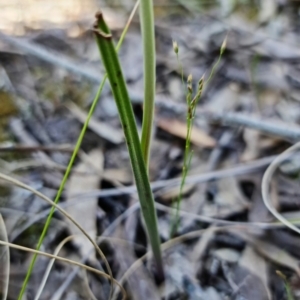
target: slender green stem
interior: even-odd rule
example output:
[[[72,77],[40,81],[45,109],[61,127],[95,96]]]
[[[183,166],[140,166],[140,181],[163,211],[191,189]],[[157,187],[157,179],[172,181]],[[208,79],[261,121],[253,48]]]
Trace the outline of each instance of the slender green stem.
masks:
[[[144,105],[143,120],[142,129],[141,144],[143,155],[147,168],[149,167],[150,148],[152,133],[154,110],[155,90],[156,72],[155,49],[154,15],[153,10],[153,0],[141,0],[140,9],[140,16],[141,30],[143,42],[144,64]]]
[[[98,46],[102,59],[102,60],[107,72],[111,87],[119,113],[120,120],[122,125],[129,154],[141,206],[142,213],[145,221],[147,233],[149,238],[156,263],[158,275],[162,280],[164,278],[164,274],[160,246],[160,240],[158,232],[156,212],[152,192],[150,186],[146,164],[144,159],[135,119],[126,84],[123,75],[119,60],[113,44],[111,33],[103,18],[102,12],[96,15],[97,20],[94,25],[94,29]]]
[[[74,163],[76,157],[81,145],[86,131],[91,118],[94,112],[100,96],[107,78],[107,74],[105,74],[99,87],[96,95],[94,99],[87,117],[80,133],[70,160],[58,191],[54,201],[55,204],[57,204],[60,198]],[[21,290],[18,297],[18,300],[22,300],[24,294],[29,280],[35,264],[37,258],[37,254],[34,254],[29,267],[25,278],[23,282]],[[55,209],[53,206],[50,211],[45,224],[37,245],[35,249],[40,250],[42,244],[45,237],[51,221]],[[129,27],[130,23],[131,22],[127,22],[127,23],[123,31],[116,49],[119,50],[121,46]],[[137,9],[139,4],[138,0],[129,18],[129,21],[131,20],[133,15]],[[109,272],[111,277],[112,277],[111,271],[109,265],[106,265]]]
[[[179,49],[178,45],[176,41],[173,41],[173,49],[176,56],[177,62],[179,69],[179,73],[181,74],[181,78],[183,89],[185,90],[184,78],[183,71],[183,67],[181,62],[179,58]]]
[[[185,145],[183,164],[182,171],[182,178],[179,190],[179,194],[177,198],[175,210],[175,216],[172,223],[171,228],[170,237],[172,238],[176,233],[178,228],[179,222],[179,211],[183,193],[183,189],[185,185],[186,178],[189,170],[193,153],[194,152],[190,151],[191,137],[194,119],[196,108],[197,103],[201,96],[203,88],[203,77],[200,79],[196,95],[192,98],[192,79],[189,75],[188,82],[186,99],[187,105],[187,113],[186,117],[187,125],[187,131]]]
[[[221,60],[222,56],[223,55],[226,48],[227,40],[227,36],[226,36],[220,48],[220,52],[217,60],[213,66],[212,68],[209,76],[205,83],[206,84],[208,84],[214,75],[215,71]]]
[[[179,194],[176,200],[175,211],[175,215],[172,222],[171,226],[170,237],[172,238],[176,233],[178,229],[179,223],[179,214],[180,206],[182,198],[183,190],[185,183],[188,171],[189,170],[193,153],[190,149],[191,137],[194,119],[196,110],[196,106],[201,96],[203,90],[204,84],[207,84],[212,79],[216,69],[226,48],[227,36],[226,36],[220,48],[220,53],[218,58],[216,62],[213,66],[209,75],[208,79],[204,82],[204,75],[200,80],[198,84],[198,88],[195,96],[192,98],[193,91],[192,88],[192,77],[190,74],[187,81],[187,90],[186,94],[187,112],[186,118],[187,124],[187,130],[185,146],[183,163],[182,172],[182,178],[179,190]],[[177,43],[173,41],[173,48],[177,58],[178,64],[181,66],[178,55],[179,49]],[[183,79],[183,71],[181,67],[181,75]]]

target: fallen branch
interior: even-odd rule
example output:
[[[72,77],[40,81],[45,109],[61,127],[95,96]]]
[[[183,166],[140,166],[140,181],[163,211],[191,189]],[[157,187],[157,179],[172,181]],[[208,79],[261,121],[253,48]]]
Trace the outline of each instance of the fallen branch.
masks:
[[[82,62],[79,65],[78,61],[72,60],[60,53],[51,50],[51,52],[44,47],[23,38],[22,39],[13,37],[7,35],[0,31],[0,39],[9,44],[29,54],[37,57],[54,65],[65,69],[73,73],[84,77],[96,83],[100,83],[101,79],[99,76],[99,72],[89,67],[83,66]]]
[[[258,130],[265,134],[270,135],[276,136],[291,142],[295,142],[300,140],[300,126],[293,124],[288,124],[279,119],[263,119],[257,115],[244,113],[232,112],[217,113],[200,107],[197,110],[196,122],[201,118],[205,118],[211,123],[218,123],[223,125],[232,126],[242,126]],[[156,102],[157,106],[163,110],[171,111],[177,115],[182,115],[185,110],[185,104],[176,103],[170,100],[161,99],[157,99]]]

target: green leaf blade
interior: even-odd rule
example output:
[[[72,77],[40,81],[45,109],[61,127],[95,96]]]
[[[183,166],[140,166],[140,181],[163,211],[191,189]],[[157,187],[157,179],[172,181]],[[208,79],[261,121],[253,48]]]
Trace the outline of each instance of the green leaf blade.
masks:
[[[105,22],[101,13],[96,14],[97,20],[94,27],[97,42],[104,66],[105,66],[111,86],[112,92],[114,96],[119,113],[120,120],[122,125],[130,157],[133,172],[136,183],[143,216],[145,221],[148,235],[156,263],[158,274],[162,279],[164,275],[160,246],[160,240],[158,232],[156,213],[153,196],[150,186],[147,170],[143,155],[140,141],[134,116],[132,107],[121,67],[112,39],[112,36]]]

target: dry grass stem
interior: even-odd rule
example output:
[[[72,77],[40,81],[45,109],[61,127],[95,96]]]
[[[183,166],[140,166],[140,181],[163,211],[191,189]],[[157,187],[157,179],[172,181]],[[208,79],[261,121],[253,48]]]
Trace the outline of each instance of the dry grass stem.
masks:
[[[59,211],[75,225],[87,238],[93,245],[100,256],[103,260],[107,268],[110,272],[111,274],[111,270],[109,265],[103,253],[97,244],[81,226],[76,220],[75,220],[67,213],[50,199],[41,193],[37,191],[29,186],[9,176],[0,173],[0,179],[4,180],[14,185],[29,191],[31,192],[45,201],[53,207],[57,209]],[[108,276],[112,279],[112,275]]]
[[[269,166],[265,172],[263,177],[262,184],[262,194],[263,200],[265,205],[272,214],[277,219],[290,229],[300,234],[300,229],[276,211],[272,204],[272,200],[270,198],[270,189],[272,177],[280,164],[281,163],[288,158],[290,158],[294,151],[298,149],[300,146],[300,142],[298,142],[286,150],[275,159]]]

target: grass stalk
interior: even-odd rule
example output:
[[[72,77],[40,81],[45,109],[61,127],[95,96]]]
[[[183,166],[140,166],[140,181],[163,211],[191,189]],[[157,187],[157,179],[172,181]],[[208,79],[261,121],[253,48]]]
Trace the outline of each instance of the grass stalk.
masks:
[[[140,7],[140,17],[141,31],[143,43],[144,63],[144,102],[143,121],[142,125],[141,146],[143,155],[147,169],[148,169],[149,165],[150,149],[152,134],[154,111],[155,91],[156,81],[155,40],[154,23],[153,0],[141,0]]]
[[[199,81],[196,93],[194,97],[193,96],[192,75],[190,74],[187,79],[186,96],[187,111],[186,116],[187,129],[184,154],[182,172],[182,177],[179,190],[179,194],[176,200],[175,207],[175,216],[174,216],[171,224],[170,237],[171,239],[177,232],[180,220],[179,215],[180,207],[183,194],[183,190],[193,154],[194,153],[190,150],[191,142],[191,137],[192,131],[196,110],[197,104],[201,97],[204,86],[204,84],[208,84],[213,77],[216,69],[220,62],[226,48],[227,37],[226,36],[220,48],[219,57],[213,66],[207,80],[204,82],[204,74]],[[176,55],[177,61],[180,69],[182,81],[183,83],[183,70],[182,65],[179,58],[179,48],[177,42],[173,41],[173,49]]]
[[[94,25],[94,30],[100,54],[109,79],[112,91],[118,110],[120,119],[123,129],[128,150],[139,197],[142,212],[145,222],[147,232],[152,249],[157,269],[157,274],[162,280],[164,277],[163,266],[160,247],[160,240],[158,232],[156,212],[154,202],[153,195],[150,186],[146,164],[143,154],[131,103],[119,60],[116,52],[114,46],[111,33],[105,21],[101,12],[96,15],[97,20]]]
[[[272,213],[275,218],[287,227],[292,230],[300,234],[300,229],[287,219],[280,213],[277,211],[273,204],[270,193],[270,188],[272,187],[271,183],[272,177],[275,173],[280,164],[290,157],[294,152],[294,151],[299,150],[300,146],[300,142],[297,142],[297,143],[290,147],[275,158],[268,167],[265,172],[263,176],[261,187],[262,191],[262,195],[263,201],[268,210]]]
[[[55,204],[57,204],[60,198],[75,161],[77,155],[83,140],[86,131],[91,118],[94,112],[100,96],[107,78],[107,74],[105,74],[101,83],[99,87],[96,95],[93,101],[86,120],[83,126],[77,141],[73,152],[62,181],[54,201]],[[22,285],[18,298],[18,300],[22,300],[24,294],[38,255],[39,254],[35,253],[32,259],[25,278]],[[47,232],[51,222],[55,209],[53,206],[50,211],[45,224],[37,245],[35,249],[40,250],[42,244]],[[138,0],[136,4],[133,9],[128,21],[125,26],[119,41],[116,47],[117,51],[119,50],[125,37],[134,14],[137,9],[139,4],[139,0]],[[106,266],[110,274],[110,278],[112,278],[112,274],[109,266]]]
[[[22,246],[0,240],[0,246],[10,247],[11,248],[30,253],[35,253],[33,254],[39,255],[52,259],[67,263],[67,264],[76,266],[84,269],[93,273],[101,276],[105,278],[110,279],[110,276],[104,272],[100,271],[96,269],[73,260],[58,256],[48,253],[36,250]],[[114,283],[121,291],[123,296],[122,300],[128,299],[127,298],[126,292],[122,286],[117,280],[113,279]]]
[[[186,118],[187,126],[187,131],[185,145],[183,166],[182,169],[182,179],[180,185],[179,194],[176,202],[175,209],[175,216],[173,221],[172,221],[170,237],[172,238],[176,233],[178,228],[179,222],[179,216],[180,206],[181,202],[186,179],[190,166],[193,153],[190,149],[191,141],[191,137],[194,119],[195,117],[196,107],[202,93],[204,80],[203,76],[199,81],[197,91],[193,98],[192,77],[193,76],[189,75],[187,81],[187,92],[186,96],[187,110]]]

